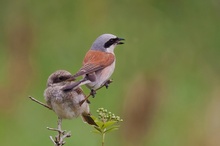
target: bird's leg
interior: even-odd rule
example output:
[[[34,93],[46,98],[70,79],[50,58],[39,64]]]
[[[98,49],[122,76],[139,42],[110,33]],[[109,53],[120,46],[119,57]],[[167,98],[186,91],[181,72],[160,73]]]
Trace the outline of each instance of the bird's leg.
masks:
[[[85,99],[79,102],[80,106],[86,101],[87,101],[90,96],[92,96],[94,99],[96,92],[96,91],[97,90],[91,89],[91,91],[89,95],[85,97]]]
[[[101,85],[98,89],[95,90],[97,91],[105,86],[107,90],[108,88],[110,83],[114,82],[112,81],[114,80],[111,79],[107,80],[103,85],[102,83],[102,87]]]
[[[96,80],[96,74],[94,73],[90,73],[92,74],[86,74],[85,80],[86,79],[90,81],[93,82]],[[96,92],[96,90],[92,89],[91,90],[90,94],[94,99]]]
[[[80,106],[86,101],[87,101],[90,96],[92,96],[94,99],[97,90],[91,89],[90,94],[87,96],[86,96],[84,100],[83,99],[80,103],[79,102]],[[92,74],[86,74],[85,78],[83,79],[85,80],[89,80],[87,81],[94,82],[96,80],[96,76],[95,73],[90,73]]]
[[[91,90],[90,94],[94,99],[96,92],[96,90],[92,89]]]
[[[62,126],[62,118],[59,118],[58,116],[58,123],[57,121],[58,127],[58,134],[55,138],[56,141],[54,142],[59,142],[61,138],[61,136],[65,134],[65,131],[62,131],[61,124]]]

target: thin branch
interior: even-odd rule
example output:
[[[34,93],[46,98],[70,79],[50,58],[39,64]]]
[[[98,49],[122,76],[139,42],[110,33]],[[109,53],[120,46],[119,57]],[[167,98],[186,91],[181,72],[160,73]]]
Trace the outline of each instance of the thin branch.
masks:
[[[61,125],[62,127],[62,118],[59,118],[58,116],[58,123],[57,121],[58,126],[56,130],[56,128],[52,128],[48,127],[46,128],[49,130],[58,132],[58,135],[55,136],[55,139],[52,138],[52,136],[50,136],[51,141],[53,142],[55,146],[63,146],[65,143],[64,139],[70,137],[71,137],[70,131],[66,133],[65,132],[67,131],[63,130],[62,131]]]
[[[29,97],[30,99],[35,102],[51,110],[52,110],[52,108],[45,104],[30,96]]]
[[[50,138],[54,145],[55,146],[57,145],[52,136],[48,137]]]
[[[65,130],[61,131],[60,129],[47,127],[48,130],[54,131],[64,134],[66,131]]]
[[[71,137],[71,132],[70,131],[68,132],[61,137],[61,141],[63,141],[65,137],[66,138]]]
[[[87,97],[79,103],[80,105],[81,106],[87,99],[88,101],[88,99],[92,94],[90,91],[89,95],[85,96]],[[95,92],[99,90],[105,86],[106,86],[107,89],[109,87],[105,85],[107,84],[103,84],[103,85],[96,89]],[[110,79],[106,82],[109,86],[109,84],[113,82],[114,81]]]

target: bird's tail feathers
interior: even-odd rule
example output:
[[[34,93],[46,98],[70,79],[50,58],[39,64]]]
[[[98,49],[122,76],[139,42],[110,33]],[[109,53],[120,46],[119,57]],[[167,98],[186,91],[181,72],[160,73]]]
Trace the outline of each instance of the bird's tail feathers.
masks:
[[[83,121],[86,123],[90,124],[91,125],[98,126],[92,118],[90,114],[86,113],[83,113],[81,116]]]
[[[76,79],[76,77],[72,76],[66,80],[69,81],[75,81]]]
[[[73,89],[74,90],[80,87],[81,86],[91,82],[92,81],[85,79],[83,79],[77,82],[72,83],[63,87],[62,90],[64,91],[68,91]]]

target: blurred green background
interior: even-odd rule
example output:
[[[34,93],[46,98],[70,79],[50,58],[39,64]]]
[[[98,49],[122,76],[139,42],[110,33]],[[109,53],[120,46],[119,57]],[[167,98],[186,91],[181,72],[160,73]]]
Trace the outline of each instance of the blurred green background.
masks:
[[[52,145],[48,135],[54,136],[55,132],[47,131],[46,126],[55,127],[57,118],[54,113],[29,100],[28,96],[30,95],[44,102],[43,94],[48,76],[57,69],[64,69],[74,73],[81,67],[82,59],[96,37],[104,33],[111,33],[126,39],[125,44],[117,47],[115,51],[117,62],[115,71],[112,77],[114,81],[107,90],[103,89],[99,91],[95,99],[91,99],[91,112],[96,116],[96,108],[103,107],[124,118],[120,130],[109,134],[106,138],[106,146],[114,145],[119,146],[207,146],[220,146],[220,63],[219,59],[220,53],[220,2],[216,0],[121,0],[104,1],[100,0],[95,1],[63,0],[2,0],[0,4],[0,84],[0,144],[6,146],[19,145],[30,145],[34,146],[45,145]],[[72,137],[66,140],[68,145],[87,145],[96,146],[101,145],[101,137],[90,132],[93,128],[84,123],[79,119],[67,120],[63,123],[63,128],[72,131]],[[85,93],[89,93],[88,89],[84,88]]]

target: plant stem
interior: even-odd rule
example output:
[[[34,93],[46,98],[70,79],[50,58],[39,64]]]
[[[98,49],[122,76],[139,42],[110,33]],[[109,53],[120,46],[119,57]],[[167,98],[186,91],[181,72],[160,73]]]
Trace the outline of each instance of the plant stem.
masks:
[[[104,146],[105,134],[103,131],[102,136],[102,146]]]

